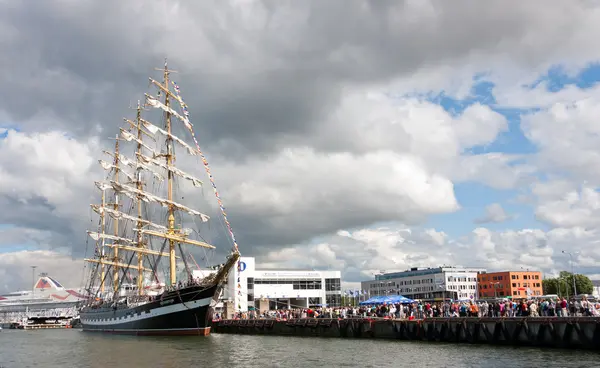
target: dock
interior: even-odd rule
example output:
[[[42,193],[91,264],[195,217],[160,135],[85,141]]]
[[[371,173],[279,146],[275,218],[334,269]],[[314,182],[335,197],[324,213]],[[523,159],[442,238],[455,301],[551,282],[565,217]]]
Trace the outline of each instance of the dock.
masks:
[[[568,317],[562,318],[550,317],[470,318],[432,318],[420,320],[372,319],[365,318],[341,319],[309,318],[305,319],[277,320],[272,319],[228,320],[215,321],[213,325],[213,333],[315,337],[387,339],[455,343],[524,346],[600,350],[600,317]]]
[[[19,325],[18,329],[28,330],[49,329],[63,329],[72,328],[72,326],[67,324],[26,324],[24,325]]]
[[[59,329],[72,328],[79,320],[78,316],[73,313],[59,313],[60,311],[50,309],[52,310],[43,310],[30,313],[25,312],[11,313],[0,313],[0,327],[10,329],[28,330],[51,329]]]

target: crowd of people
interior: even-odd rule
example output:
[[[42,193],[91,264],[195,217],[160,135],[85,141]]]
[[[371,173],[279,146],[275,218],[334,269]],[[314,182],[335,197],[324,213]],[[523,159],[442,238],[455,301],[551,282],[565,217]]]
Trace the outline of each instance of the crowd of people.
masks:
[[[585,298],[578,300],[560,298],[556,299],[536,299],[481,301],[416,302],[411,304],[388,304],[364,306],[298,308],[265,311],[261,312],[255,311],[236,313],[232,318],[237,319],[249,319],[270,318],[283,320],[301,318],[374,318],[417,319],[441,317],[449,318],[454,317],[555,317],[582,316],[600,316],[600,302],[590,301]],[[215,319],[221,319],[222,315],[216,312]]]

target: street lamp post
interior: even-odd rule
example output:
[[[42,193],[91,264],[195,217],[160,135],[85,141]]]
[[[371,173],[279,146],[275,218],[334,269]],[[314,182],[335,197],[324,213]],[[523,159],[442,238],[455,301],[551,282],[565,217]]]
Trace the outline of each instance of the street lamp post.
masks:
[[[35,286],[35,268],[36,270],[37,266],[31,266],[32,270],[32,297],[34,296]]]
[[[573,297],[576,297],[577,295],[577,291],[576,286],[574,269],[573,262],[573,256],[571,252],[567,252],[564,250],[562,250],[562,253],[567,254],[570,256],[572,278],[574,291],[573,293]]]
[[[497,285],[501,283],[499,282],[493,282],[492,285],[494,285],[494,294],[496,300],[497,298]]]
[[[560,283],[561,281],[565,281],[565,289],[566,297],[567,301],[569,299],[568,282],[570,280],[563,278],[558,278],[559,286],[560,289]]]

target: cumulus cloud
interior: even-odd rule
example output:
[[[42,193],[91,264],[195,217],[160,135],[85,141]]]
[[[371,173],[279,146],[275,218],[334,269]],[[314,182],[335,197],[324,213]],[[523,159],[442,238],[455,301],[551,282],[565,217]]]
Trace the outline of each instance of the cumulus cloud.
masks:
[[[584,187],[577,191],[577,190],[566,192],[560,198],[544,201],[539,204],[536,210],[536,214],[537,218],[555,227],[569,228],[574,227],[598,228],[600,225],[600,193],[594,188],[588,187]]]
[[[0,72],[1,122],[0,135],[0,207],[0,224],[12,225],[0,247],[28,244],[60,257],[65,248],[79,258],[85,249],[84,230],[96,225],[90,221],[89,203],[99,203],[92,183],[103,175],[96,164],[102,149],[110,147],[122,116],[132,114],[128,107],[147,91],[147,75],[168,56],[187,103],[201,144],[208,158],[242,249],[270,263],[301,262],[309,254],[318,266],[341,267],[352,281],[381,269],[469,261],[477,255],[495,265],[535,264],[550,270],[562,261],[555,260],[552,241],[564,236],[592,242],[596,213],[592,191],[572,192],[582,180],[590,180],[589,188],[598,186],[596,100],[584,100],[596,90],[583,91],[573,87],[552,95],[541,82],[536,88],[522,88],[553,64],[562,63],[568,71],[600,58],[600,51],[587,43],[600,33],[598,6],[586,0],[549,6],[543,1],[485,3],[430,1],[421,2],[305,1],[273,6],[261,1],[222,1],[211,5],[178,1],[150,3],[142,1],[69,2],[48,0],[33,8],[24,4],[0,3],[0,42],[3,46],[4,74]],[[480,227],[463,238],[452,239],[440,229],[417,229],[430,215],[460,211],[454,185],[473,181],[501,191],[531,187],[538,218],[557,228],[548,231],[524,229],[499,233]],[[536,111],[524,117],[520,129],[540,151],[532,155],[509,154],[490,149],[498,137],[511,129],[498,107],[536,107]],[[457,115],[424,98],[405,97],[444,91],[446,96],[472,97],[473,75],[483,72],[494,85],[495,106],[474,103]],[[36,253],[9,251],[0,254],[3,264],[33,262]],[[208,187],[202,195],[184,188],[182,194],[198,208],[214,202]],[[372,224],[392,220],[412,227],[369,229]],[[554,174],[546,184],[534,180],[542,174]],[[492,220],[503,218],[497,208],[491,208]],[[198,164],[179,156],[178,164]],[[560,218],[560,210],[574,216]]]
[[[600,185],[600,177],[598,173],[600,169],[599,131],[596,117],[599,111],[597,105],[600,100],[600,92],[595,88],[586,91],[584,97],[581,90],[576,94],[565,94],[563,99],[524,117],[521,127],[526,136],[539,148],[533,160],[534,164],[545,173],[546,179],[532,184],[531,192],[536,200],[535,217],[553,227],[563,227],[567,228],[580,227],[595,229],[600,225],[598,208],[600,199],[597,190]]]
[[[536,165],[548,172],[563,175],[568,172],[570,178],[579,181],[589,181],[596,185],[600,184],[600,177],[598,173],[600,168],[600,157],[598,150],[600,128],[598,127],[597,118],[599,111],[600,91],[589,91],[585,98],[572,100],[568,99],[554,104],[550,107],[524,117],[521,126],[525,134],[539,149],[539,153],[536,158]]]
[[[595,16],[598,11],[591,3],[584,1],[549,7],[542,1],[498,3],[484,6],[467,1],[451,5],[441,1],[375,4],[363,0],[349,7],[346,1],[310,1],[272,7],[260,1],[245,2],[223,1],[209,6],[178,1],[167,4],[132,1],[125,5],[115,0],[98,4],[87,2],[70,3],[67,10],[61,1],[43,3],[33,9],[25,5],[3,5],[2,20],[7,73],[3,79],[8,93],[2,96],[7,110],[14,120],[22,122],[39,113],[52,112],[59,117],[58,125],[79,134],[89,133],[91,124],[119,119],[125,102],[137,97],[147,74],[167,54],[180,71],[186,89],[200,92],[188,99],[193,115],[207,124],[204,128],[208,141],[217,142],[233,137],[252,151],[270,148],[273,141],[286,138],[287,134],[307,132],[321,125],[323,115],[336,106],[341,89],[376,85],[399,79],[408,92],[424,84],[412,78],[421,71],[427,81],[436,76],[427,89],[439,90],[448,88],[448,71],[463,66],[468,67],[467,77],[507,61],[506,55],[511,55],[511,69],[531,71],[559,58],[566,63],[578,63],[598,57],[598,50],[585,46],[588,40],[599,32]],[[93,26],[83,20],[95,18]],[[32,121],[27,127],[40,127]],[[176,26],[167,19],[177,19]]]
[[[485,207],[485,213],[482,217],[475,219],[475,223],[481,224],[488,223],[500,223],[512,219],[511,215],[507,214],[501,204],[497,203],[493,203]]]
[[[81,286],[83,278],[82,277],[84,269],[81,260],[75,259],[68,255],[53,251],[47,250],[37,250],[33,251],[20,251],[4,253],[0,253],[0,292],[15,291],[15,288],[21,290],[30,290],[39,273],[47,273],[52,277],[61,283],[64,287],[77,289]],[[36,266],[35,271],[32,271],[31,266]]]
[[[561,270],[570,270],[570,259],[561,250],[579,251],[573,261],[577,272],[593,273],[598,271],[600,256],[597,245],[600,240],[598,232],[585,230],[581,228],[544,230],[533,229],[494,231],[484,228],[477,228],[459,239],[450,239],[446,234],[430,229],[407,228],[400,226],[373,229],[345,230],[325,238],[317,244],[301,244],[269,252],[258,258],[261,265],[318,268],[335,268],[344,270],[345,281],[355,283],[372,278],[374,274],[384,271],[406,270],[412,267],[435,267],[445,265],[458,265],[474,267],[483,267],[491,271],[531,269],[540,270],[549,275],[557,274]]]
[[[45,235],[32,240],[41,247],[74,248],[75,252],[81,254],[82,246],[85,242],[84,230],[90,221],[89,211],[92,189],[89,179],[94,167],[92,152],[99,150],[98,142],[93,139],[79,141],[62,132],[26,133],[8,129],[8,134],[0,140],[0,205],[7,210],[0,212],[0,224],[11,224],[24,231],[24,237],[44,230]]]

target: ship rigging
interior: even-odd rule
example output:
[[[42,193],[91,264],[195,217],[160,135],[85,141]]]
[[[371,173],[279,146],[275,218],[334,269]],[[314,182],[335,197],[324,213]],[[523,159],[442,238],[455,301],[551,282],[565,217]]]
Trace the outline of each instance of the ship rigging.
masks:
[[[145,104],[137,103],[135,120],[125,119],[125,128],[121,127],[115,139],[114,151],[104,151],[111,161],[99,160],[100,166],[109,173],[106,180],[94,182],[100,193],[100,204],[91,204],[91,209],[99,215],[98,230],[87,232],[95,242],[95,256],[84,259],[92,265],[87,289],[93,296],[81,311],[81,320],[84,330],[142,334],[209,334],[212,310],[222,291],[222,284],[240,256],[236,241],[208,164],[197,142],[189,116],[188,108],[181,96],[178,85],[170,80],[170,73],[165,60],[162,83],[150,78],[150,84],[157,88],[156,97],[145,93]],[[200,158],[214,191],[222,219],[233,247],[225,262],[217,266],[202,279],[193,279],[187,261],[189,253],[184,252],[185,245],[212,251],[216,247],[195,234],[200,233],[184,226],[212,222],[208,215],[194,208],[196,204],[177,200],[176,191],[180,182],[190,184],[194,188],[201,188],[204,183],[191,172],[180,168],[176,161],[190,161]],[[163,112],[164,129],[142,115],[147,108]],[[186,130],[194,141],[195,148],[174,133],[174,122]],[[177,261],[183,262],[186,277],[178,280]],[[168,259],[167,273],[160,274],[162,258]],[[184,154],[174,155],[180,148]]]

